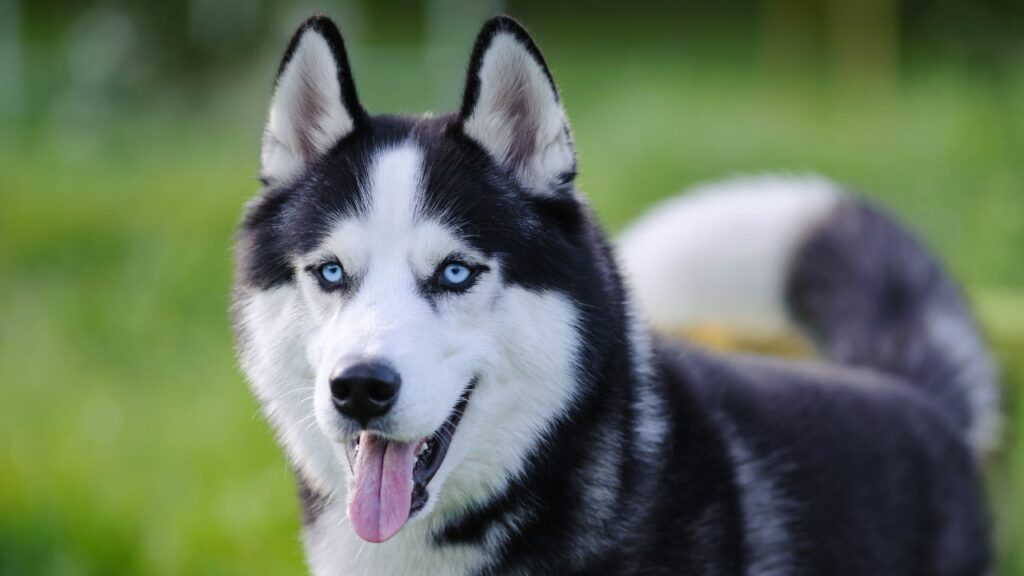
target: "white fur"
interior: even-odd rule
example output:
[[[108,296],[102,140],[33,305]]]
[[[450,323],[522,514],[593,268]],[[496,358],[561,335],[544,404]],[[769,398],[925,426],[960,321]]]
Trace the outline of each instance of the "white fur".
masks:
[[[342,102],[338,71],[339,67],[324,37],[311,28],[303,36],[277,82],[265,131],[261,156],[262,176],[271,182],[285,182],[298,175],[306,164],[325,152],[335,143],[353,129],[353,118]]]
[[[448,481],[450,496],[445,502],[454,508],[481,500],[502,490],[511,478],[520,473],[527,453],[538,444],[556,418],[568,408],[576,390],[578,348],[580,343],[577,327],[578,310],[565,295],[552,291],[538,292],[516,287],[502,289],[487,321],[488,331],[482,344],[490,349],[489,362],[482,372],[481,381],[449,450],[449,454],[437,476],[453,474]],[[457,474],[453,473],[451,465],[462,460]]]
[[[663,397],[652,389],[652,384],[655,380],[653,354],[649,326],[640,313],[635,310],[635,298],[630,298],[629,319],[629,336],[634,362],[636,381],[636,390],[634,402],[638,455],[650,459],[661,454],[660,446],[668,432],[669,422]]]
[[[485,52],[479,72],[480,92],[474,109],[463,125],[466,133],[478,142],[500,163],[510,167],[525,186],[537,194],[550,194],[554,182],[563,174],[574,169],[574,152],[566,116],[553,87],[541,65],[512,33],[503,32],[496,35]],[[515,158],[516,141],[526,138],[530,140],[531,154],[525,158]]]
[[[779,473],[779,464],[773,466],[770,458],[756,454],[725,414],[721,413],[718,418],[732,463],[740,499],[740,507],[744,528],[746,550],[749,555],[746,576],[784,576],[793,572],[792,543],[793,539],[789,520],[794,504],[778,487],[774,475]]]
[[[473,547],[437,546],[431,544],[432,532],[440,527],[437,522],[412,522],[389,541],[377,544],[368,543],[360,539],[350,527],[344,501],[329,504],[313,525],[306,528],[303,538],[307,554],[307,562],[312,573],[318,576],[373,575],[395,575],[424,576],[469,574],[480,568],[487,557],[482,548]]]
[[[246,345],[241,354],[241,364],[252,386],[289,457],[318,492],[333,493],[345,488],[338,480],[345,476],[340,462],[335,456],[335,446],[320,433],[313,416],[313,370],[306,361],[304,349],[312,322],[298,289],[290,284],[266,291],[257,291],[246,295],[239,303],[239,320],[246,337]]]
[[[710,324],[736,330],[754,336],[772,337],[783,334],[790,326],[784,306],[784,281],[792,258],[802,239],[829,214],[841,197],[841,192],[829,181],[815,177],[794,178],[761,177],[737,179],[698,187],[683,196],[663,202],[621,235],[618,244],[618,253],[624,272],[645,315],[657,329],[669,332]]]
[[[998,374],[989,352],[973,326],[960,314],[954,314],[941,305],[931,307],[926,317],[927,321],[926,332],[929,341],[943,351],[952,360],[954,365],[963,367],[956,381],[963,387],[969,407],[971,422],[967,432],[967,439],[977,455],[988,456],[999,446],[1003,425],[1000,408],[1001,398]]]

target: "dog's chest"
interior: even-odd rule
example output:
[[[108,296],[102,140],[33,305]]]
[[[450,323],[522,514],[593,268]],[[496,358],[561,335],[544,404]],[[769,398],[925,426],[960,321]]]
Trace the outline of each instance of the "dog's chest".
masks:
[[[465,545],[451,545],[439,546],[433,543],[427,527],[424,523],[411,524],[389,541],[378,544],[368,543],[359,538],[351,528],[344,507],[328,505],[312,525],[306,527],[303,534],[309,567],[315,576],[341,576],[369,574],[382,576],[395,575],[450,575],[455,576],[475,573],[485,563],[485,553],[481,547]]]

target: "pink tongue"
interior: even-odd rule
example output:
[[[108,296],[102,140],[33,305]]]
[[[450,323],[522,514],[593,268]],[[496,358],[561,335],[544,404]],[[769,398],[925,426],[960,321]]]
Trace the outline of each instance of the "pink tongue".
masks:
[[[366,432],[360,434],[358,453],[354,465],[354,485],[349,501],[349,517],[357,534],[366,541],[377,543],[390,539],[401,529],[409,517],[413,484],[413,470],[416,462],[415,451],[421,442],[400,443],[386,440]]]

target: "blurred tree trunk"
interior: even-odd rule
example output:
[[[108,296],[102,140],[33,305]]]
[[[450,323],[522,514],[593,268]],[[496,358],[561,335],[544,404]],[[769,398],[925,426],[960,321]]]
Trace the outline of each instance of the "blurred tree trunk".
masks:
[[[19,115],[23,99],[22,56],[20,26],[21,22],[19,0],[0,0],[0,119],[14,119]]]
[[[854,96],[870,96],[885,92],[893,88],[897,80],[899,60],[898,31],[898,0],[826,0],[829,53],[829,67],[836,81],[836,86],[842,93]]]
[[[762,0],[761,42],[765,68],[772,74],[786,77],[803,76],[814,67],[818,51],[816,45],[819,0]]]

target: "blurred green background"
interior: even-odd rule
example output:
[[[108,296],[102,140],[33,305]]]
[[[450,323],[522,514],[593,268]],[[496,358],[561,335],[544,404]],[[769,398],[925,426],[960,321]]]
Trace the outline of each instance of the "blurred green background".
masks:
[[[1024,448],[1017,433],[1024,408],[1024,8],[1017,0],[749,0],[745,2],[544,2],[368,1],[293,4],[269,0],[38,1],[0,0],[0,574],[108,575],[297,574],[304,572],[292,475],[235,366],[227,314],[233,229],[244,201],[256,191],[258,145],[276,62],[293,27],[313,11],[334,15],[345,33],[362,100],[371,111],[449,110],[456,107],[471,40],[484,17],[501,10],[518,17],[534,32],[561,87],[577,138],[583,187],[613,232],[656,200],[694,183],[735,173],[820,171],[882,200],[927,238],[967,286],[1004,368],[1008,433],[1002,450],[988,465],[1002,575],[1024,574]]]

